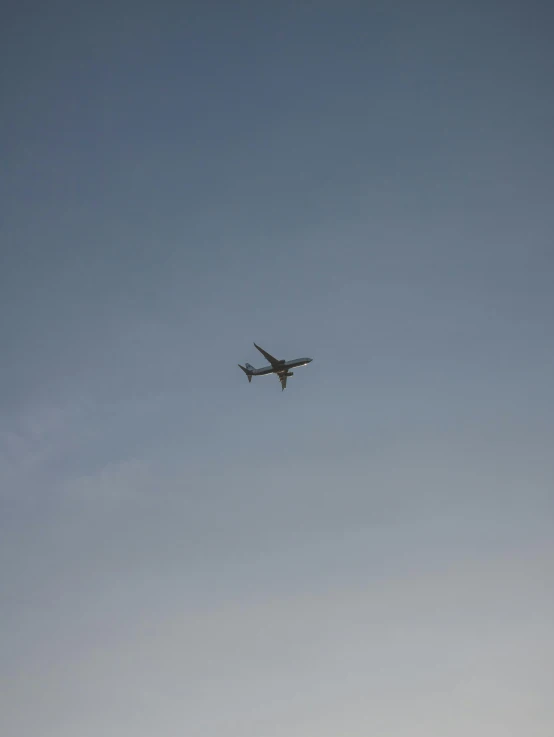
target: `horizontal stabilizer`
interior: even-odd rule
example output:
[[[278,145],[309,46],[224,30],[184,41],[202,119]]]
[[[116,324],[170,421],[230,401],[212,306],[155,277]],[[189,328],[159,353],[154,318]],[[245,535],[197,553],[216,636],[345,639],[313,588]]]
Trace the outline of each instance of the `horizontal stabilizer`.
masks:
[[[239,364],[239,366],[243,371],[246,375],[250,384],[252,377],[252,375],[248,369],[243,366]]]

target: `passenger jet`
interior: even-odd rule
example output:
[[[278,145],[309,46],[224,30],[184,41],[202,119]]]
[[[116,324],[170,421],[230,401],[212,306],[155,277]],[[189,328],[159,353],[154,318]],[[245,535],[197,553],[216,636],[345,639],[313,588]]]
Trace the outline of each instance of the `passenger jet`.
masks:
[[[257,369],[248,363],[243,366],[239,364],[239,366],[247,376],[249,382],[251,382],[252,376],[257,376],[273,374],[277,374],[282,386],[282,390],[286,389],[287,377],[292,376],[293,372],[289,369],[306,365],[314,359],[308,358],[300,358],[288,361],[277,359],[271,355],[254,343],[254,345],[270,363],[270,365],[262,368]]]

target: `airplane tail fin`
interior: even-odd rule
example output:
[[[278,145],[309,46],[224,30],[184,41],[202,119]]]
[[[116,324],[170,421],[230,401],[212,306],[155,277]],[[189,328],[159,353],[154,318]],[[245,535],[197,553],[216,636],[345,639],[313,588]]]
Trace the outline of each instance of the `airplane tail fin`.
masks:
[[[251,370],[254,368],[249,365],[251,364],[246,364],[246,367],[239,364],[239,366],[247,376],[249,383],[251,382],[252,376]]]

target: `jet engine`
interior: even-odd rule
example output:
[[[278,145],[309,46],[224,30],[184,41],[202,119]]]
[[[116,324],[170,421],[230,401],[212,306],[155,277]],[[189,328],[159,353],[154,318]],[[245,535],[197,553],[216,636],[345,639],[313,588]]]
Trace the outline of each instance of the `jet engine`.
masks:
[[[284,375],[288,377],[290,376],[293,376],[294,375],[293,372],[288,372]]]

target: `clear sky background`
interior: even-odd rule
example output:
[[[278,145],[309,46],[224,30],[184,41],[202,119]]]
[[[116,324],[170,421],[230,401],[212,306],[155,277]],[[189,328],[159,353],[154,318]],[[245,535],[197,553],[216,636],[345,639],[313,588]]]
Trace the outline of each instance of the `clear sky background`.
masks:
[[[334,2],[54,2],[9,3],[1,22],[0,317],[0,732],[3,737],[338,737],[550,737],[554,732],[554,93],[553,12],[548,2]],[[236,363],[263,364],[253,340],[278,357],[312,356],[313,364],[297,370],[283,393],[275,376],[247,382]]]

